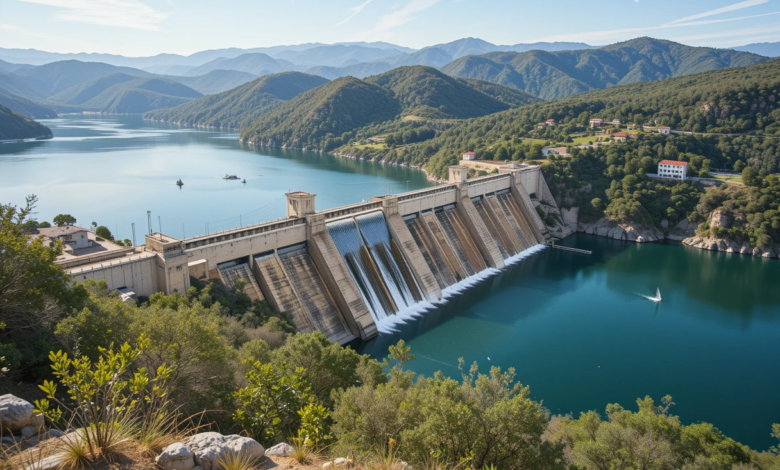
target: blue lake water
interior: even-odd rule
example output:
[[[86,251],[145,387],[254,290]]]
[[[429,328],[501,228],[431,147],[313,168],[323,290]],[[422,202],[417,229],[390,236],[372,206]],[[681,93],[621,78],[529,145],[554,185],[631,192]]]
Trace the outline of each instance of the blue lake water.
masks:
[[[173,236],[191,236],[279,218],[285,216],[284,192],[299,190],[317,193],[316,208],[322,209],[359,202],[372,196],[429,187],[423,172],[408,168],[349,160],[319,153],[256,148],[239,142],[237,133],[206,129],[184,128],[146,121],[138,116],[65,115],[58,119],[41,121],[52,129],[55,138],[47,141],[0,144],[0,202],[22,204],[26,195],[35,193],[39,198],[38,219],[50,221],[58,213],[71,213],[83,227],[94,221],[106,226],[122,239],[131,237],[131,223],[135,223],[138,243],[147,229],[147,210],[151,211],[155,232],[161,222],[163,232]],[[220,178],[227,172],[248,180],[246,184]],[[185,184],[181,189],[174,184],[180,177]]]

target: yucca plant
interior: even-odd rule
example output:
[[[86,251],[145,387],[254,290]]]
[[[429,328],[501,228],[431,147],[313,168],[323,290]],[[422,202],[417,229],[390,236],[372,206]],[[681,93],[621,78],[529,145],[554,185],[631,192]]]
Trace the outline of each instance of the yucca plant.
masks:
[[[148,341],[141,337],[140,346],[137,350],[126,343],[117,350],[100,348],[101,356],[96,363],[85,357],[71,358],[62,351],[49,353],[54,374],[65,389],[68,398],[58,398],[58,386],[52,381],[46,381],[40,387],[46,394],[47,398],[35,402],[36,410],[53,422],[63,425],[65,429],[80,429],[62,440],[63,452],[74,462],[79,464],[118,451],[122,444],[129,439],[136,439],[153,450],[158,450],[163,435],[175,427],[175,414],[168,410],[167,383],[172,371],[164,365],[158,368],[153,379],[143,367],[132,372],[132,365]]]
[[[251,470],[257,468],[258,458],[243,452],[229,452],[224,454],[217,459],[218,468],[224,470]]]

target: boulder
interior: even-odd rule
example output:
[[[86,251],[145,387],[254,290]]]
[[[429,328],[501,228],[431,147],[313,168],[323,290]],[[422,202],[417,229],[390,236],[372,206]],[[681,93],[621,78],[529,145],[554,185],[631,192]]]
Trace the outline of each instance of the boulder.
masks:
[[[33,404],[10,394],[0,396],[0,423],[2,427],[14,431],[19,431],[28,426],[33,426],[37,428],[43,425],[43,415],[38,415],[33,413]]]
[[[292,446],[286,443],[280,443],[274,446],[273,446],[265,451],[265,455],[278,456],[286,456],[294,454],[295,450]]]
[[[189,438],[186,443],[193,452],[195,465],[202,467],[203,470],[218,470],[218,460],[229,453],[239,454],[258,459],[264,457],[264,450],[263,446],[253,439],[237,435],[232,435],[224,436],[216,432],[207,432],[197,434]]]
[[[188,446],[182,443],[174,443],[164,448],[161,454],[155,458],[155,462],[160,466],[168,470],[191,470],[195,467],[194,454]]]
[[[40,428],[35,426],[25,426],[25,427],[21,429],[21,435],[24,437],[29,438],[38,434],[40,430]]]
[[[740,248],[740,254],[747,255],[753,254],[752,253],[752,249],[748,242],[743,242],[743,243]]]

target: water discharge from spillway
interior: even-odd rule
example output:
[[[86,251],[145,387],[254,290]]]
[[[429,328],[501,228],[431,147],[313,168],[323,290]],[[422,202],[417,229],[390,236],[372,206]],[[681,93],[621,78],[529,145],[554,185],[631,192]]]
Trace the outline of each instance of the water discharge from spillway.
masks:
[[[366,214],[354,217],[365,242],[369,248],[372,258],[379,270],[397,309],[402,310],[407,308],[421,300],[415,281],[411,276],[404,260],[398,255],[394,254],[393,245],[384,215],[380,210]]]
[[[377,323],[383,320],[396,311],[395,307],[366,246],[353,218],[347,218],[327,223],[327,229],[366,303],[367,308]]]

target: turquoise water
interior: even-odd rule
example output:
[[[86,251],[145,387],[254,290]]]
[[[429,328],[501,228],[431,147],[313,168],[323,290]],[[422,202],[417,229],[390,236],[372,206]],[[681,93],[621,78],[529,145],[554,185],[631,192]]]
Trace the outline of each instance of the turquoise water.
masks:
[[[322,209],[359,202],[372,196],[422,188],[430,185],[421,171],[401,167],[349,160],[312,152],[259,149],[238,142],[238,134],[216,130],[185,128],[144,121],[138,116],[65,115],[58,119],[42,121],[52,129],[55,138],[48,141],[0,144],[0,203],[22,204],[27,194],[39,195],[38,220],[50,220],[59,213],[71,213],[83,227],[95,221],[124,238],[131,238],[131,223],[135,223],[138,244],[147,228],[146,210],[152,210],[153,227],[156,232],[161,222],[163,232],[176,237],[196,235],[279,218],[285,216],[284,193],[291,189],[317,193],[316,207]],[[221,180],[225,173],[236,174],[248,182]],[[185,184],[181,189],[174,184],[180,177]]]
[[[603,411],[608,402],[636,409],[635,400],[648,394],[657,400],[671,394],[676,404],[672,409],[686,423],[704,421],[713,423],[729,436],[760,450],[777,443],[770,437],[771,423],[780,423],[780,288],[780,262],[697,250],[677,244],[634,244],[586,235],[574,235],[565,240],[566,244],[594,251],[589,256],[548,249],[463,293],[418,320],[401,326],[397,334],[382,336],[357,348],[378,358],[385,357],[388,346],[404,338],[416,356],[410,368],[428,376],[438,370],[459,379],[458,358],[463,357],[468,365],[476,361],[484,373],[490,366],[515,367],[518,380],[555,415],[591,410]],[[653,295],[659,287],[664,301],[657,305],[639,294]]]

